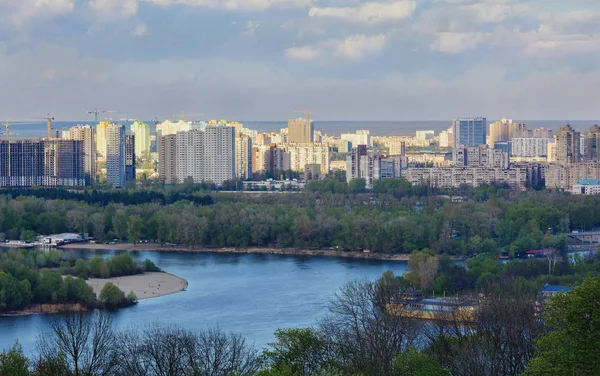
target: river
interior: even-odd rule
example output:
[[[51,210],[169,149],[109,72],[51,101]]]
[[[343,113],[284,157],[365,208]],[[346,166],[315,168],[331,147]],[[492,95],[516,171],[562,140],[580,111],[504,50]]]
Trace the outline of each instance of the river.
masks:
[[[273,340],[273,332],[279,328],[308,327],[326,312],[328,301],[344,283],[354,280],[375,280],[388,269],[399,275],[406,271],[406,262],[396,261],[353,260],[336,258],[246,254],[217,254],[174,252],[148,252],[132,251],[132,256],[139,260],[149,258],[166,271],[186,279],[190,283],[186,292],[140,301],[136,306],[120,310],[112,313],[117,328],[137,327],[155,323],[179,325],[193,330],[217,325],[222,329],[239,333],[260,349]],[[31,355],[35,350],[36,339],[53,315],[33,315],[20,317],[0,317],[0,350],[11,346],[18,339],[27,354]],[[77,257],[108,256],[116,252],[70,250]]]

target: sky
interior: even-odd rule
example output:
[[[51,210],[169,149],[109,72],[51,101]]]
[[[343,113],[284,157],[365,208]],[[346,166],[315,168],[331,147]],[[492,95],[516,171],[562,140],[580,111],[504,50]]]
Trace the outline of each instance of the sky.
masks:
[[[89,120],[88,111],[95,108],[117,110],[115,116],[151,119],[172,117],[179,113],[203,113],[205,118],[249,120],[283,120],[300,115],[295,111],[311,109],[315,120],[444,120],[462,116],[485,116],[491,118],[582,120],[600,118],[600,0],[307,0],[0,0],[0,119],[21,120],[52,113],[57,120]]]

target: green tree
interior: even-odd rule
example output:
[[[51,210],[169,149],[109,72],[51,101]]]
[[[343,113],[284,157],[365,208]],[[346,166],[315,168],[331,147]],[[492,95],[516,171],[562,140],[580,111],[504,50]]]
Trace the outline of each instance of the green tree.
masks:
[[[351,193],[355,194],[360,193],[364,193],[366,190],[366,180],[363,178],[356,178],[349,181],[348,186],[348,191]]]
[[[435,359],[425,352],[418,352],[412,347],[398,356],[394,365],[395,375],[400,376],[450,376],[450,373],[439,364]]]
[[[142,227],[142,218],[138,215],[133,215],[129,217],[127,228],[128,230],[128,240],[134,244],[136,244],[140,239]]]
[[[0,376],[30,376],[29,367],[30,362],[28,358],[24,355],[22,347],[17,341],[10,350],[0,353]]]
[[[585,280],[571,292],[554,296],[549,306],[544,313],[544,318],[549,331],[537,341],[537,355],[529,362],[525,376],[554,376],[564,375],[591,376],[600,374],[600,319],[600,277],[594,277]]]
[[[110,283],[106,283],[101,292],[99,298],[106,306],[107,308],[112,309],[119,307],[126,298],[125,293],[112,283],[108,282]]]
[[[314,375],[328,368],[329,362],[327,355],[327,346],[325,341],[320,338],[318,332],[309,328],[303,329],[295,328],[293,329],[278,329],[275,333],[276,342],[269,344],[270,348],[265,350],[263,355],[270,364],[272,371],[276,371],[275,374],[287,374],[301,376],[307,376]]]

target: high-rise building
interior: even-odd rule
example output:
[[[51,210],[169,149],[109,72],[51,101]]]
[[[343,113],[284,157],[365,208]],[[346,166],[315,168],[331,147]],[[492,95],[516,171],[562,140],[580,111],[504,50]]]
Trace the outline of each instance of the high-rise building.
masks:
[[[0,141],[0,187],[11,187],[20,188],[36,186],[54,187],[61,186],[86,186],[86,176],[84,170],[84,162],[83,141],[73,140],[51,139],[53,140],[34,140]]]
[[[70,127],[68,139],[82,141],[84,157],[84,170],[87,176],[86,178],[88,185],[95,181],[96,173],[96,137],[94,128],[88,125],[79,125],[71,128]]]
[[[357,178],[365,179],[366,188],[372,188],[374,180],[389,179],[395,178],[397,169],[396,166],[397,158],[388,158],[380,156],[369,155],[367,149],[366,145],[358,145],[358,147],[352,149],[352,152],[347,156],[346,163],[346,176],[347,182]]]
[[[540,138],[552,138],[553,136],[553,131],[550,129],[544,127],[540,127],[533,130],[533,137]]]
[[[516,123],[511,121],[509,125],[509,137],[512,141],[512,138],[525,138],[532,137],[532,131],[528,130],[528,128],[526,124],[522,123]]]
[[[234,180],[235,176],[235,129],[230,127],[222,126],[207,127],[205,134],[205,181],[211,181],[216,184],[221,184],[225,181],[230,180]]]
[[[321,166],[321,175],[323,176],[329,173],[329,166],[330,158],[328,145],[324,143],[299,143],[288,145],[287,150],[289,154],[290,170],[303,172],[305,170],[305,166],[311,164],[317,164]]]
[[[177,122],[173,122],[169,120],[163,122],[156,125],[156,133],[164,136],[173,134],[177,134],[179,132],[186,132],[191,130],[192,126],[190,122],[183,121],[181,120]]]
[[[126,158],[125,156],[126,161],[125,168],[126,182],[133,180],[136,180],[136,151],[135,147],[136,143],[136,136],[132,134],[127,134],[126,137]]]
[[[252,174],[253,167],[252,150],[252,137],[249,136],[240,132],[236,131],[235,140],[235,176],[237,179],[244,180],[251,178]]]
[[[543,138],[529,137],[527,138],[513,138],[512,143],[512,155],[520,157],[538,157],[547,156],[549,138]]]
[[[158,141],[159,167],[159,177],[164,180],[165,184],[177,184],[177,136],[173,134],[165,136],[159,136]]]
[[[453,155],[453,166],[460,167],[479,167],[502,168],[509,168],[509,154],[498,149],[491,149],[486,146],[488,145],[480,145],[478,146],[469,146],[467,147],[455,148]]]
[[[477,146],[486,144],[487,120],[483,117],[477,117],[475,118],[455,118],[453,121],[453,147],[466,146]]]
[[[126,139],[125,126],[118,124],[111,124],[106,127],[106,177],[108,182],[115,188],[123,188],[126,182]]]
[[[340,139],[345,141],[349,141],[353,147],[360,145],[366,145],[367,148],[372,146],[371,136],[369,130],[359,130],[354,133],[342,133]]]
[[[314,138],[314,121],[306,118],[298,118],[296,119],[292,119],[288,121],[288,143],[309,143],[313,142]]]
[[[560,130],[554,135],[556,142],[556,163],[563,164],[571,164],[579,162],[581,160],[580,151],[580,132],[576,132],[568,123],[566,126],[560,128]]]
[[[150,126],[143,122],[139,121],[135,121],[131,126],[131,131],[135,136],[135,154],[139,157],[150,152]]]
[[[496,142],[508,141],[511,139],[512,135],[509,128],[513,123],[512,119],[503,118],[500,120],[489,124],[489,130],[488,147],[493,148]]]
[[[106,129],[111,123],[107,121],[100,121],[96,126],[96,150],[101,160],[104,160],[106,156]]]
[[[594,162],[592,161],[600,162],[600,128],[598,125],[594,125],[588,129],[590,130],[585,133],[585,139],[584,144],[585,144],[583,156],[585,162]]]
[[[423,130],[419,131],[416,131],[416,139],[423,140],[432,140],[435,136],[435,132],[432,130]]]
[[[439,135],[439,146],[442,147],[446,148],[454,146],[453,145],[453,129],[451,126],[448,130],[442,131]]]

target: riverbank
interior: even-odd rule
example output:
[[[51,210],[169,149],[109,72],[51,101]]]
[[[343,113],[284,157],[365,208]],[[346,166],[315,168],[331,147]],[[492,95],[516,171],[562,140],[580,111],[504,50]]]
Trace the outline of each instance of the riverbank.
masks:
[[[139,300],[158,297],[178,293],[187,289],[188,283],[185,279],[179,277],[168,273],[160,272],[147,272],[147,273],[129,276],[117,277],[106,279],[100,279],[90,278],[85,282],[91,287],[98,297],[104,286],[109,282],[114,284],[126,294],[133,292]]]
[[[316,250],[281,248],[261,248],[257,247],[243,248],[199,248],[180,246],[163,246],[153,243],[144,243],[135,245],[128,243],[112,244],[114,245],[104,244],[79,243],[63,245],[59,248],[70,249],[113,250],[132,251],[130,250],[145,251],[170,252],[216,253],[237,254],[266,254],[279,255],[332,257],[358,259],[396,261],[408,261],[410,255],[404,254],[386,254],[367,252],[328,250]]]

